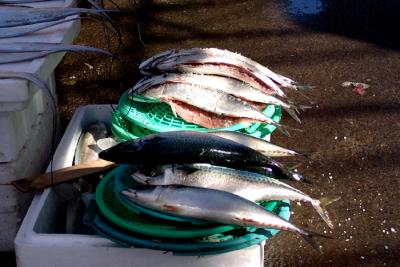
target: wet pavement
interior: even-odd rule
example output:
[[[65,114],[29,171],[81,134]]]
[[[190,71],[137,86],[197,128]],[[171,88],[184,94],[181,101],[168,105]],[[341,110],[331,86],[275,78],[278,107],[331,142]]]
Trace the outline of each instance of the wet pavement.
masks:
[[[354,1],[350,0],[322,1],[261,1],[150,1],[136,2],[129,5],[136,11],[131,15],[114,17],[122,33],[123,43],[120,60],[113,61],[113,70],[109,72],[111,60],[92,56],[68,55],[57,70],[57,84],[62,122],[65,127],[77,106],[95,103],[116,103],[121,93],[135,83],[141,77],[136,68],[141,60],[161,51],[173,48],[206,47],[217,47],[239,52],[269,67],[273,70],[302,83],[315,86],[311,91],[291,92],[290,95],[296,102],[314,106],[300,114],[303,124],[299,125],[285,115],[283,123],[303,129],[302,133],[293,131],[290,138],[275,132],[272,137],[273,142],[293,149],[309,152],[309,157],[297,160],[302,163],[298,170],[308,176],[314,183],[295,185],[313,196],[341,196],[341,200],[329,206],[335,226],[334,230],[329,230],[311,207],[294,204],[291,221],[306,228],[332,236],[333,239],[317,239],[322,248],[322,255],[315,251],[296,235],[291,233],[280,233],[267,242],[265,250],[265,266],[397,266],[400,255],[400,216],[397,202],[400,198],[400,169],[399,158],[400,138],[400,59],[398,30],[397,1]],[[85,21],[77,43],[105,47],[99,23]],[[362,82],[370,85],[364,96],[340,85],[345,81]],[[117,43],[115,37],[112,41],[113,48]]]

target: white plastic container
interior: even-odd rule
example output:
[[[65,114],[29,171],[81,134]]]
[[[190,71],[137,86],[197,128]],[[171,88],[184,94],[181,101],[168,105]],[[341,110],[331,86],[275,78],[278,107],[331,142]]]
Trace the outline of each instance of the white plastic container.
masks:
[[[17,259],[17,267],[48,267],[52,266],[63,267],[71,266],[78,267],[108,267],[112,266],[125,267],[179,267],[183,266],[198,267],[226,266],[231,267],[258,267],[264,265],[264,243],[240,250],[217,255],[205,256],[174,256],[170,253],[155,250],[119,247],[109,240],[95,235],[80,235],[56,233],[58,213],[61,209],[62,202],[53,189],[49,188],[35,196],[15,240],[15,248]],[[59,145],[54,158],[54,169],[70,166],[72,164],[75,148],[83,128],[96,121],[110,122],[111,110],[110,105],[89,105],[77,109]],[[64,185],[63,190],[69,190]]]
[[[46,106],[48,96],[39,91],[37,87],[25,80],[17,79],[0,79],[0,162],[9,162],[17,159],[20,151],[27,142],[30,137],[30,128],[39,114],[44,113],[51,115],[52,110]],[[4,64],[0,64],[0,71],[10,71],[31,73],[46,82],[54,95],[55,91],[54,70],[62,59],[65,53],[57,53],[44,57],[24,62]],[[63,23],[28,35],[17,37],[0,39],[0,43],[28,42],[71,43],[80,31],[80,20]],[[67,0],[65,1],[49,1],[29,4],[33,7],[68,7],[76,5],[76,0]]]
[[[14,250],[14,238],[20,224],[33,195],[18,193],[9,183],[10,181],[38,174],[43,170],[50,156],[53,112],[49,101],[49,97],[31,83],[25,80],[15,79],[0,79],[0,251]],[[58,53],[30,61],[11,64],[0,64],[0,71],[8,71],[32,73],[47,83],[52,93],[56,95],[56,88],[54,76],[54,70],[62,59],[65,53]],[[29,42],[72,43],[80,29],[80,20],[63,23],[25,36],[0,39],[0,43]],[[58,1],[47,1],[25,4],[34,7],[68,7],[76,5],[76,0],[60,0]]]

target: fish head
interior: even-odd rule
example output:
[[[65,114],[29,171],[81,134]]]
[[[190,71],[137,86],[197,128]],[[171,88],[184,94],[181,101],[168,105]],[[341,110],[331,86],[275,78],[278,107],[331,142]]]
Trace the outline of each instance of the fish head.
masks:
[[[161,192],[162,188],[153,186],[149,186],[151,187],[145,187],[138,189],[127,189],[122,191],[121,194],[127,197],[134,202],[148,206],[157,203],[157,200]]]
[[[99,153],[99,157],[104,160],[105,160],[118,163],[130,163],[129,155],[133,155],[132,154],[141,150],[143,145],[140,141],[140,140],[133,139],[123,142],[119,143],[107,149],[102,151]]]
[[[147,75],[152,74],[156,68],[157,65],[165,59],[169,57],[171,55],[177,52],[175,51],[177,50],[169,50],[164,52],[163,52],[156,55],[144,61],[139,65],[139,69],[142,74]]]

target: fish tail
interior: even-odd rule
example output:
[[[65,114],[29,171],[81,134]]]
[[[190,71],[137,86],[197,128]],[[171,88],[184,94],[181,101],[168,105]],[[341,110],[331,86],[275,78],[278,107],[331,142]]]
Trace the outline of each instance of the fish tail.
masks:
[[[278,127],[278,130],[283,134],[288,137],[290,137],[290,134],[287,130],[280,127]]]
[[[299,150],[301,151],[295,150],[297,151],[292,151],[295,152],[293,155],[309,158],[310,156],[311,155],[315,153],[316,153],[316,151],[310,150]]]
[[[330,218],[329,219],[329,214],[327,210],[326,211],[326,206],[327,206],[339,200],[341,198],[336,196],[334,197],[326,197],[319,199],[321,200],[316,200],[311,203],[314,208],[318,213],[321,217],[332,230],[334,227],[332,222]]]
[[[301,163],[296,163],[290,162],[286,162],[286,169],[290,171],[294,171],[293,170],[298,168],[303,164]]]
[[[272,124],[278,127],[282,128],[286,130],[291,130],[301,132],[303,132],[303,130],[298,128],[291,127],[291,126],[284,125],[277,123]]]
[[[332,237],[318,233],[307,230],[303,230],[301,233],[302,236],[304,240],[316,250],[321,253],[322,253],[321,247],[318,244],[315,240],[314,238],[317,237],[332,239],[333,239]]]
[[[315,87],[317,86],[303,85],[294,85],[294,89],[297,90],[309,90],[317,88]]]
[[[293,119],[299,123],[301,123],[301,121],[296,113],[298,111],[296,110],[291,110],[293,109],[283,107],[283,108]]]

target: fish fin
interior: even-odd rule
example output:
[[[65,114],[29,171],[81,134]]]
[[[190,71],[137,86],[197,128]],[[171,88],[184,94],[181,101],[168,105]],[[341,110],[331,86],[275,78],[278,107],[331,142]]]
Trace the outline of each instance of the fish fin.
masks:
[[[276,123],[272,125],[276,125],[279,129],[280,126],[280,128],[284,128],[286,130],[291,130],[300,132],[304,132],[304,130],[288,126],[277,123]]]
[[[276,128],[283,134],[288,137],[290,137],[291,136],[289,132],[287,130],[280,127]]]
[[[313,107],[309,105],[298,105],[298,108],[304,111],[304,110],[308,109],[312,109]]]
[[[87,146],[92,150],[97,153],[99,153],[103,151],[97,144],[92,144]]]
[[[130,176],[133,180],[141,184],[146,185],[151,184],[150,181],[150,177],[147,176],[141,173],[137,172],[133,173]]]
[[[304,230],[304,232],[302,235],[303,239],[309,244],[316,250],[322,254],[322,251],[320,247],[316,241],[314,239],[315,237],[319,237],[324,238],[333,239],[333,237],[325,235],[307,230]]]
[[[296,115],[296,111],[289,108],[283,108],[293,119],[299,123],[301,123],[301,121],[297,114]]]
[[[171,110],[174,116],[174,117],[178,117],[176,110],[174,105],[170,105]]]
[[[335,202],[339,201],[342,198],[339,196],[326,196],[328,197],[324,197],[318,200],[321,202],[321,205],[325,206],[325,207],[330,205],[334,203]]]
[[[321,217],[332,230],[334,227],[334,226],[330,218],[329,219],[329,214],[327,210],[326,211],[326,206],[327,206],[339,200],[341,198],[336,196],[334,197],[325,197],[318,200],[313,201],[312,204],[314,208],[319,214]]]

